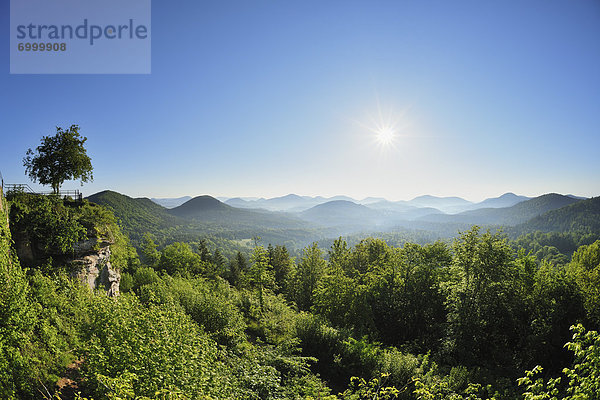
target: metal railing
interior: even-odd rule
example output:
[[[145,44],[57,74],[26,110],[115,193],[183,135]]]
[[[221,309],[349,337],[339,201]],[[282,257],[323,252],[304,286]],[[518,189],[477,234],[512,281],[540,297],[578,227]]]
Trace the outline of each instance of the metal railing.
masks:
[[[83,198],[82,193],[78,190],[61,190],[57,192],[51,191],[37,192],[32,189],[28,184],[11,184],[7,183],[3,185],[5,194],[14,193],[26,193],[38,195],[56,195],[65,198],[71,198],[76,201],[81,202]]]
[[[61,190],[56,193],[52,191],[49,191],[39,192],[36,194],[47,195],[56,195],[60,196],[64,198],[70,197],[74,200],[81,202],[82,200],[82,193],[78,190]]]
[[[76,201],[81,202],[83,198],[82,193],[78,190],[61,190],[57,192],[51,191],[37,192],[32,189],[28,184],[23,184],[5,183],[2,174],[0,170],[0,182],[2,191],[5,195],[12,192],[16,192],[17,193],[22,192],[31,194],[44,195],[57,195],[66,198],[70,197]]]
[[[5,189],[6,193],[13,192],[22,192],[34,194],[38,194],[27,184],[15,184],[5,183],[7,184],[3,184],[3,188]]]

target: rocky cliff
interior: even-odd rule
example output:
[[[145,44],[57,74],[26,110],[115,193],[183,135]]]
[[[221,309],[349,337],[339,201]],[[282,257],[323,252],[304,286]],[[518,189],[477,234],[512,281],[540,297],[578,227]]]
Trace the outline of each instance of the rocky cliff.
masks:
[[[16,252],[21,264],[26,267],[53,270],[62,269],[94,290],[98,289],[103,290],[110,296],[119,295],[120,272],[111,265],[111,246],[115,244],[110,228],[102,218],[100,210],[85,204],[69,203],[56,199],[47,199],[42,196],[20,194],[10,198],[12,205],[10,211],[10,229]],[[8,204],[4,203],[1,207],[6,214]]]
[[[110,261],[111,254],[110,243],[104,242],[98,243],[98,239],[94,238],[84,242],[78,242],[74,247],[75,257],[69,261],[72,276],[86,284],[92,289],[101,289],[106,291],[109,296],[115,296],[119,294],[119,288],[121,276],[117,270],[112,268]]]

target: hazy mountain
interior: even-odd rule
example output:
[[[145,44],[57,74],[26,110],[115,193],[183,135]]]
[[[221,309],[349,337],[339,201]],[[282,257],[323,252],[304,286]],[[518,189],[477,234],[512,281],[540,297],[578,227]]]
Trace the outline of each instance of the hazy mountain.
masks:
[[[559,232],[574,231],[586,233],[600,232],[600,197],[597,197],[579,201],[569,205],[547,212],[519,225],[515,226],[514,231],[520,233],[536,231],[551,232]]]
[[[234,207],[241,208],[256,209],[260,208],[271,211],[286,211],[299,209],[302,210],[309,208],[320,203],[310,198],[299,196],[294,194],[290,194],[285,196],[266,199],[262,198],[253,200],[238,198],[234,198],[228,199],[225,203]]]
[[[565,195],[568,197],[570,197],[576,199],[583,200],[588,199],[587,197],[583,197],[570,194]]]
[[[421,207],[410,205],[404,201],[393,202],[386,200],[383,200],[365,205],[366,207],[377,210],[385,210],[401,212],[420,209]]]
[[[166,208],[173,208],[178,206],[184,203],[192,198],[191,196],[182,196],[184,197],[172,198],[151,198],[152,201]]]
[[[284,196],[266,199],[262,198],[254,200],[250,200],[242,198],[232,198],[225,201],[226,204],[239,208],[254,209],[263,209],[271,211],[301,212],[317,205],[330,201],[337,200],[356,201],[347,196],[335,196],[330,198],[326,198],[321,196],[314,197],[306,196],[301,196],[294,194],[289,194]]]
[[[374,209],[384,209],[404,212],[412,208],[431,208],[433,213],[454,213],[481,208],[495,208],[508,207],[530,198],[523,196],[518,196],[512,193],[506,193],[499,197],[487,199],[479,203],[472,203],[457,197],[447,197],[443,198],[431,196],[421,196],[409,201],[402,201],[392,202],[380,197],[368,197],[358,201],[350,197],[340,195],[328,198],[320,196],[312,197],[293,194],[272,198],[247,198],[237,197],[233,198],[217,197],[220,201],[237,208],[256,209],[260,208],[272,211],[280,211],[299,212],[330,201],[343,200],[369,206]],[[190,195],[178,198],[152,198],[151,200],[167,208],[174,208],[190,200]],[[438,204],[441,209],[436,208],[431,204]],[[428,213],[416,213],[420,215],[425,215]],[[576,199],[578,197],[567,195]]]
[[[302,219],[322,226],[355,226],[378,225],[382,223],[385,219],[382,213],[359,204],[345,200],[334,200],[313,207],[298,214]]]
[[[530,199],[529,197],[523,196],[519,196],[509,192],[497,197],[489,198],[477,203],[473,203],[457,197],[436,198],[432,196],[421,196],[418,201],[413,200],[407,203],[419,205],[422,204],[438,204],[437,208],[438,208],[445,213],[451,214],[455,214],[471,210],[474,210],[484,208],[503,208],[512,206],[519,203]]]
[[[557,209],[571,204],[580,201],[560,194],[553,193],[547,194],[522,202],[510,207],[498,208],[483,208],[464,212],[452,215],[431,215],[421,218],[422,221],[435,222],[442,222],[461,223],[485,225],[502,225],[513,226],[527,221],[530,219],[549,211]]]
[[[252,227],[259,228],[292,229],[305,229],[309,227],[306,223],[293,215],[280,212],[271,212],[263,210],[237,208],[224,203],[213,197],[205,195],[196,197],[177,207],[167,211],[171,214],[183,218],[194,223],[217,223],[229,229],[237,227],[243,227],[247,229]]]
[[[396,212],[392,217],[396,220],[413,220],[429,215],[445,214],[443,212],[435,208],[427,207],[422,207],[420,208],[416,208],[410,209],[400,212]]]
[[[377,197],[366,197],[358,202],[359,204],[368,205],[375,203],[387,201],[385,198]]]
[[[228,197],[215,197],[218,199],[223,202],[226,202],[231,199],[238,199],[242,200],[246,202],[261,200],[265,200],[265,198],[253,197],[234,197],[236,198]]]
[[[278,211],[283,211],[300,208],[306,209],[318,203],[313,199],[309,197],[304,197],[294,194],[289,194],[285,196],[272,198],[263,201],[261,207],[265,208],[269,210]]]
[[[356,200],[348,196],[341,195],[337,195],[329,198],[325,198],[326,203],[327,202],[334,201],[347,201],[355,203],[357,202]]]
[[[479,208],[501,208],[510,207],[524,201],[531,199],[531,198],[524,196],[520,196],[510,192],[508,192],[498,197],[485,199],[481,202],[474,204],[474,207]]]
[[[384,200],[366,205],[366,207],[383,212],[387,215],[389,219],[396,220],[411,220],[431,214],[443,214],[443,212],[435,208],[427,207],[418,207],[410,205],[403,201],[393,202]]]
[[[446,213],[455,213],[463,211],[469,208],[473,203],[462,198],[458,197],[439,197],[428,195],[424,195],[415,198],[407,202],[407,204],[418,207],[429,207],[434,208]]]
[[[259,208],[257,207],[258,206],[251,204],[257,201],[255,200],[247,200],[237,197],[235,198],[230,198],[224,201],[224,203],[237,208]]]
[[[507,193],[499,197],[487,199],[479,203],[473,203],[459,197],[439,197],[427,195],[417,197],[409,201],[398,201],[392,202],[380,197],[368,197],[358,201],[350,197],[341,195],[335,196],[329,198],[320,196],[312,197],[293,194],[275,198],[250,200],[241,198],[232,198],[225,200],[226,204],[239,208],[263,209],[273,211],[301,212],[317,205],[332,201],[342,200],[364,205],[377,210],[390,210],[402,212],[418,208],[427,208],[430,212],[420,212],[413,214],[421,216],[431,213],[448,213],[452,214],[479,208],[492,208],[507,207],[528,199],[527,197],[514,195],[513,193]]]

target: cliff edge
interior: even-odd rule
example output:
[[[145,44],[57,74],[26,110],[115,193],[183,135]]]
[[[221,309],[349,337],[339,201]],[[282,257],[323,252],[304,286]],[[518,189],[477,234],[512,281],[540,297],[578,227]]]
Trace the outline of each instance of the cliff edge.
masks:
[[[8,244],[14,239],[14,248],[21,265],[28,268],[36,268],[48,272],[63,270],[94,290],[103,290],[110,296],[118,296],[121,276],[119,269],[111,264],[112,251],[111,247],[122,245],[116,240],[122,236],[111,212],[88,201],[74,201],[53,196],[47,196],[24,193],[9,193],[7,197],[9,201],[2,201],[2,213],[9,216]]]

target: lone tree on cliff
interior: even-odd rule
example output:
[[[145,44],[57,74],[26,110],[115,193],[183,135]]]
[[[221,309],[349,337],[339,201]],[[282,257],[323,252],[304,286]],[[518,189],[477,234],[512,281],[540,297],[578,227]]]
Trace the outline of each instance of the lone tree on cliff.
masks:
[[[84,147],[87,138],[80,135],[78,125],[73,125],[67,130],[57,127],[56,135],[42,137],[41,145],[37,147],[35,152],[29,148],[23,161],[27,174],[32,181],[45,185],[51,185],[53,192],[58,193],[60,187],[65,180],[71,180],[80,179],[81,184],[93,180],[91,160]]]

